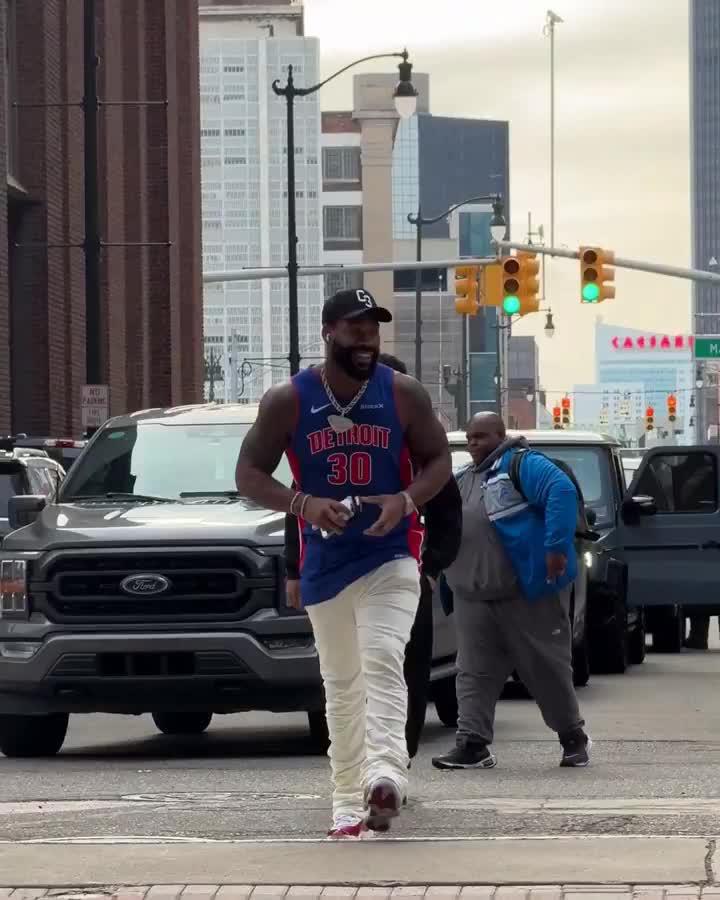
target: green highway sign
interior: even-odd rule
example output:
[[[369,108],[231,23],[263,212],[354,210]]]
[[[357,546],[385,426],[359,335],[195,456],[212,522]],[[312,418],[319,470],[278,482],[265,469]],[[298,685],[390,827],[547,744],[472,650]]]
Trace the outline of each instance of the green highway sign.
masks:
[[[695,336],[694,341],[694,355],[696,359],[720,359],[720,335],[712,336]]]

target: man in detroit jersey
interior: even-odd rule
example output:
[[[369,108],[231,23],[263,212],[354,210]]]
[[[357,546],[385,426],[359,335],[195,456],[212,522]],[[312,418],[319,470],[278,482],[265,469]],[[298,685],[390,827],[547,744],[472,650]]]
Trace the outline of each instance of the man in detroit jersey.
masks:
[[[325,688],[333,785],[333,820],[330,838],[359,838],[367,828],[384,832],[399,812],[407,785],[408,758],[405,737],[407,694],[403,673],[404,653],[418,605],[419,589],[418,561],[422,537],[416,511],[442,489],[452,474],[446,435],[433,412],[428,394],[416,380],[378,364],[380,322],[391,322],[392,315],[363,290],[342,290],[326,301],[323,310],[324,365],[302,371],[289,383],[272,388],[262,399],[258,417],[241,448],[237,470],[238,490],[264,507],[297,515],[302,529],[301,594],[313,628]],[[286,488],[271,476],[286,451],[298,490]],[[361,503],[342,503],[347,498],[360,498]]]

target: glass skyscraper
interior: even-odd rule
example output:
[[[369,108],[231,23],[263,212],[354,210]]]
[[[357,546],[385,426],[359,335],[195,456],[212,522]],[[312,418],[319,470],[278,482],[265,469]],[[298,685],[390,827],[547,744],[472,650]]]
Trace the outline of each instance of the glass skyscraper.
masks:
[[[279,267],[287,264],[286,100],[273,94],[272,83],[277,78],[284,84],[288,65],[292,64],[297,85],[314,84],[319,80],[319,41],[277,31],[273,37],[246,37],[258,29],[240,16],[222,21],[201,8],[201,58],[200,63],[203,268],[206,272],[251,267]],[[212,351],[216,366],[215,398],[256,402],[268,386],[288,378],[288,279],[275,279],[209,284],[204,289],[204,338],[206,361]],[[317,94],[295,100],[295,145],[298,254],[300,265],[319,265],[322,244],[319,98]],[[302,357],[319,355],[323,280],[319,277],[299,280],[299,332]]]
[[[716,0],[691,0],[690,6],[691,164],[693,266],[699,269],[712,268],[711,259],[720,260],[720,159],[718,152],[720,145],[720,3]],[[720,292],[715,285],[694,283],[694,289],[695,333],[720,334]]]

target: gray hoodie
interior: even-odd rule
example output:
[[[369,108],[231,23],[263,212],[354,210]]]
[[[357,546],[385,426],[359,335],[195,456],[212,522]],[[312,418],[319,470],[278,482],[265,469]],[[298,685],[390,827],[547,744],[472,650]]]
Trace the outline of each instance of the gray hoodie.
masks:
[[[448,585],[454,594],[490,601],[512,594],[517,587],[517,578],[493,525],[488,516],[484,502],[486,483],[492,467],[510,448],[529,446],[524,438],[507,439],[478,466],[470,465],[457,474],[457,480],[462,500],[463,524],[461,546],[454,563],[446,570],[445,575]]]

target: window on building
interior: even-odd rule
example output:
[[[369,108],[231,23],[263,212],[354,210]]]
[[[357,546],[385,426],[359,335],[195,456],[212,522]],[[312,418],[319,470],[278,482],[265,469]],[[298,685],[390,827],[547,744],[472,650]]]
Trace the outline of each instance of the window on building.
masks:
[[[323,229],[325,249],[362,249],[362,206],[326,206],[323,210]]]
[[[230,85],[225,87],[223,94],[223,98],[224,102],[229,102],[244,101],[246,97],[246,93],[243,86]]]
[[[716,459],[713,455],[701,452],[679,453],[670,451],[655,456],[649,462],[634,490],[635,495],[646,495],[654,498],[659,514],[672,512],[693,513],[711,513],[717,511],[718,505]]]
[[[325,186],[341,185],[346,188],[350,185],[359,185],[361,181],[361,160],[359,147],[325,147],[322,151],[323,182]]]
[[[326,299],[332,296],[338,291],[346,289],[363,289],[363,272],[350,272],[340,271],[338,272],[329,272],[324,275],[324,291]]]

